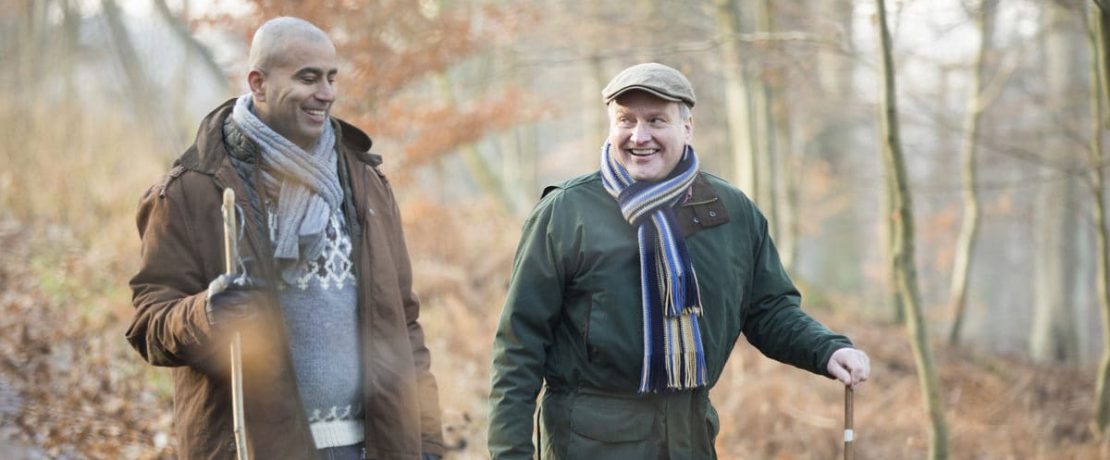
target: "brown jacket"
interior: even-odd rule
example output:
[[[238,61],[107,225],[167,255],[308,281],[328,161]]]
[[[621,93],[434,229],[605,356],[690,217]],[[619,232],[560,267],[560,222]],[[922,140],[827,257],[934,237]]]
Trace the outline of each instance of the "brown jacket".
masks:
[[[135,314],[125,337],[149,364],[173,367],[175,427],[180,459],[227,459],[235,457],[228,365],[228,338],[209,328],[204,308],[208,283],[224,271],[221,198],[224,187],[234,188],[240,209],[245,210],[240,255],[257,261],[254,274],[276,279],[264,213],[231,163],[221,127],[234,105],[231,99],[204,118],[195,141],[164,178],[148,190],[140,201],[137,222],[142,244],[141,268],[131,281]],[[369,151],[372,140],[352,125],[335,120],[340,180],[345,192],[344,209],[353,245],[359,304],[366,448],[369,459],[419,459],[421,453],[444,454],[436,383],[429,370],[430,358],[418,320],[419,302],[412,289],[411,269],[397,207],[389,182],[377,168],[382,159]],[[242,330],[246,426],[253,457],[260,459],[315,459],[316,451],[296,386],[281,310],[271,290],[256,319]]]

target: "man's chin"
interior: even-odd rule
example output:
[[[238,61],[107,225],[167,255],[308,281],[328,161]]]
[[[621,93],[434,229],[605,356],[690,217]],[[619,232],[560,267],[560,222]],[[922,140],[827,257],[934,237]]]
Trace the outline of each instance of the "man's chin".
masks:
[[[313,144],[321,136],[323,131],[322,126],[311,126],[301,130],[301,135],[305,139],[310,139]]]
[[[663,177],[657,174],[633,173],[630,172],[631,177],[638,182],[656,182]]]

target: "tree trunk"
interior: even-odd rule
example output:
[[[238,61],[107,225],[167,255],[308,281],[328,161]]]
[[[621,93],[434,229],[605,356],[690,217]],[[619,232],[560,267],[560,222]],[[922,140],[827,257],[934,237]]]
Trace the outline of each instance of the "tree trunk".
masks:
[[[820,105],[797,118],[802,138],[809,132],[815,132],[802,151],[805,158],[797,160],[800,165],[828,164],[831,174],[841,177],[857,177],[861,174],[871,176],[872,172],[862,169],[861,161],[871,162],[872,158],[862,158],[856,134],[860,131],[861,121],[855,109],[859,105],[853,96],[856,92],[853,77],[857,58],[853,44],[853,18],[854,0],[819,0],[812,11],[819,24],[826,24],[824,33],[836,40],[834,45],[820,48],[816,56],[816,81],[820,86]],[[886,244],[874,244],[875,237],[868,234],[873,225],[860,214],[871,203],[852,181],[840,181],[831,193],[841,197],[848,205],[823,221],[820,244],[821,250],[817,275],[827,287],[842,291],[860,293],[867,305],[888,305],[887,298],[896,298],[887,291],[894,283],[864,282],[863,271],[869,255],[879,253],[886,260]],[[883,228],[877,231],[879,240],[887,238],[887,230]],[[800,182],[800,187],[807,188],[807,182]],[[798,171],[798,177],[803,177],[803,171]],[[815,127],[807,129],[811,122]]]
[[[126,28],[121,10],[115,0],[101,0],[105,20],[110,32],[111,40],[115,50],[114,54],[124,73],[132,96],[128,99],[133,102],[136,117],[153,130],[153,135],[169,148],[164,152],[168,155],[175,155],[181,145],[187,145],[187,137],[184,130],[174,126],[166,116],[166,111],[158,109],[155,103],[154,83],[148,78]]]
[[[714,0],[716,7],[715,15],[718,35],[721,41],[720,54],[724,75],[728,129],[736,185],[743,191],[753,197],[757,192],[757,166],[753,150],[749,95],[746,70],[739,51],[739,46],[736,39],[740,31],[740,19],[737,15],[732,0]]]
[[[895,259],[895,248],[898,229],[893,197],[898,186],[893,175],[888,173],[885,178],[885,192],[880,197],[880,214],[885,220],[885,225],[882,225],[883,237],[883,242],[886,257],[891,260]],[[901,293],[898,288],[899,284],[897,271],[892,264],[888,273],[891,289],[889,293],[892,307],[892,313],[895,323],[903,323],[907,321],[906,314],[906,306]]]
[[[888,176],[893,178],[891,217],[894,228],[891,264],[898,283],[896,288],[906,309],[906,324],[910,337],[924,402],[931,421],[929,447],[929,458],[934,460],[948,458],[948,437],[940,386],[934,365],[923,313],[921,308],[914,257],[914,233],[912,203],[905,163],[901,149],[897,111],[897,103],[891,40],[886,17],[885,0],[879,0],[877,4],[883,79],[881,126],[884,162]]]
[[[1094,204],[1092,209],[1095,227],[1097,257],[1096,274],[1096,290],[1101,312],[1103,331],[1103,351],[1095,386],[1095,414],[1093,424],[1094,432],[1100,437],[1104,436],[1110,420],[1110,390],[1107,386],[1110,381],[1110,278],[1110,254],[1108,250],[1108,233],[1105,214],[1102,139],[1103,123],[1105,115],[1103,102],[1110,87],[1107,80],[1107,50],[1110,45],[1110,10],[1103,9],[1101,4],[1096,4],[1094,8],[1089,8],[1091,69],[1091,115],[1092,131],[1090,144],[1091,164],[1091,191]]]
[[[508,191],[518,197],[519,211],[523,211],[540,197],[536,182],[538,148],[536,142],[536,122],[529,122],[517,126],[497,136],[496,143],[501,161],[501,177],[505,180]],[[513,87],[522,87],[525,83],[520,72],[516,53],[499,53],[497,60],[500,73],[507,75],[506,82]]]
[[[776,195],[778,199],[777,213],[779,236],[776,241],[784,267],[789,271],[793,270],[797,260],[797,250],[800,231],[798,210],[800,197],[799,190],[800,180],[798,176],[801,170],[802,156],[793,142],[792,124],[784,101],[780,98],[776,105],[776,142],[780,149],[781,178]]]
[[[1095,6],[1092,12],[1096,36],[1097,45],[1094,49],[1097,55],[1098,67],[1096,73],[1100,82],[1102,102],[1110,107],[1110,0],[1094,0]],[[1110,130],[1110,110],[1103,110],[1101,120],[1102,125],[1104,129]]]
[[[171,12],[165,0],[154,0],[153,3],[157,12],[186,47],[186,56],[188,60],[194,54],[200,57],[200,62],[205,70],[219,81],[227,81],[228,76],[216,61],[211,51],[194,37],[188,28],[189,0],[184,0],[182,6],[182,17],[178,17]],[[225,87],[225,95],[230,95],[230,88]]]
[[[522,196],[524,203],[531,204],[540,198],[540,190],[537,184],[537,166],[538,150],[536,140],[536,126],[534,122],[515,128],[500,136],[501,148],[504,153],[502,157],[507,166],[503,168],[502,176],[511,182],[509,189]]]
[[[63,35],[64,43],[62,49],[63,58],[65,63],[62,67],[65,89],[65,101],[76,100],[78,90],[76,84],[78,76],[76,71],[78,67],[80,54],[80,30],[82,17],[76,2],[70,1],[64,1],[60,4],[63,9]]]
[[[504,177],[500,175],[498,170],[493,167],[474,142],[459,147],[463,162],[471,177],[482,192],[491,197],[508,213],[514,215],[519,214],[523,208],[523,197],[516,193],[512,192]],[[449,107],[458,107],[458,102],[449,76],[445,70],[433,74],[432,81],[442,101]],[[448,0],[437,0],[433,16],[449,7]]]
[[[762,66],[758,69],[749,69],[753,73],[749,78],[752,88],[754,125],[752,131],[755,138],[754,156],[756,157],[757,177],[756,203],[768,219],[771,236],[776,242],[781,240],[781,231],[776,193],[780,175],[775,161],[779,151],[776,141],[776,126],[779,121],[774,116],[775,93],[771,76],[771,66]],[[751,9],[755,14],[755,33],[774,33],[773,14],[769,0],[753,0]],[[774,55],[776,50],[772,41],[760,48],[765,57]]]
[[[493,168],[474,143],[470,143],[460,147],[463,161],[472,178],[482,191],[495,200],[507,212],[514,215],[518,214],[523,206],[520,201],[522,197],[509,191],[503,179]],[[457,102],[448,75],[442,71],[434,75],[434,82],[442,100],[450,106],[456,106]]]
[[[658,60],[656,54],[656,47],[660,41],[668,38],[660,25],[660,13],[661,9],[660,0],[636,0],[635,5],[635,10],[639,13],[638,26],[644,28],[647,33],[641,39],[637,45],[635,53],[637,62],[654,62]]]
[[[600,164],[600,150],[607,137],[607,110],[594,110],[602,100],[601,91],[607,82],[601,50],[604,45],[603,41],[595,32],[596,28],[588,27],[590,39],[581,40],[579,45],[583,47],[582,53],[586,58],[583,76],[582,93],[582,107],[586,108],[583,119],[584,126],[583,133],[583,165],[589,165],[590,169],[595,168]],[[592,24],[601,23],[601,0],[582,0],[587,20]]]
[[[949,304],[953,311],[953,321],[948,340],[951,345],[958,345],[966,312],[968,285],[978,235],[980,214],[977,180],[976,152],[980,125],[986,102],[984,98],[985,58],[990,46],[990,38],[993,31],[993,19],[996,0],[982,0],[976,15],[976,21],[981,34],[981,38],[973,72],[971,89],[964,126],[964,135],[961,151],[964,209],[962,226],[957,241],[949,295]]]
[[[1072,285],[1076,272],[1077,245],[1075,239],[1076,220],[1071,209],[1077,205],[1074,187],[1062,181],[1054,181],[1042,185],[1036,198],[1034,218],[1034,249],[1035,253],[1034,308],[1033,323],[1030,338],[1030,356],[1034,361],[1074,362],[1078,355],[1078,346]]]
[[[1030,357],[1037,361],[1076,362],[1079,353],[1074,282],[1077,275],[1078,246],[1077,229],[1080,225],[1077,213],[1077,187],[1072,179],[1046,181],[1040,185],[1034,205],[1034,252],[1036,263],[1034,267],[1034,303],[1033,322],[1030,337]],[[1065,95],[1074,87],[1079,71],[1074,54],[1081,49],[1071,22],[1071,13],[1062,6],[1048,2],[1045,6],[1047,92],[1055,117],[1070,119],[1075,116],[1074,107]],[[1052,161],[1074,167],[1075,158],[1069,158],[1067,154],[1075,149],[1066,139],[1049,138],[1043,150],[1058,156]]]

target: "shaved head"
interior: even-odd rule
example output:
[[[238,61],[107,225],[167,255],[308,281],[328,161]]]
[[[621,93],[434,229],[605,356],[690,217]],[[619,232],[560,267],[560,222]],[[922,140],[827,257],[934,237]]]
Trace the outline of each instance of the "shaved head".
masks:
[[[306,150],[310,149],[323,132],[337,94],[335,83],[338,67],[335,45],[324,32],[308,21],[291,17],[280,17],[265,22],[254,34],[249,55],[250,68],[246,77],[252,96],[252,109],[261,121],[283,137]]]
[[[250,69],[267,72],[275,66],[280,64],[285,55],[286,48],[292,43],[302,43],[306,42],[325,43],[335,48],[327,34],[313,24],[303,19],[292,17],[278,17],[268,21],[258,28],[253,37],[249,54],[249,61]]]

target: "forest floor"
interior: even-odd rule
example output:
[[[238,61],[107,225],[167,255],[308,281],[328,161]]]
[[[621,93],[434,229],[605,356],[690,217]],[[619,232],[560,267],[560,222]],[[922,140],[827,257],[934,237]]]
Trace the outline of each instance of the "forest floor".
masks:
[[[147,366],[126,344],[122,336],[130,315],[125,267],[97,267],[71,236],[46,226],[31,228],[0,220],[0,459],[69,458],[137,459],[172,458],[172,388],[168,371]],[[1109,459],[1107,443],[1097,443],[1087,427],[1092,415],[1093,367],[1081,369],[1035,365],[1021,360],[937,345],[934,349],[949,423],[952,459]],[[843,390],[836,382],[770,361],[742,341],[712,396],[723,423],[717,446],[722,459],[827,459],[840,457],[843,415]],[[416,262],[417,281],[423,280],[424,318],[444,412],[451,459],[486,459],[484,438],[490,343],[499,305],[489,299],[502,289],[509,260],[504,257],[465,270],[435,261]],[[929,430],[905,328],[879,322],[861,322],[848,314],[817,308],[811,312],[831,327],[845,332],[872,356],[873,376],[855,395],[856,450],[858,459],[925,458]],[[507,239],[480,243],[470,240],[461,245],[482,252],[482,244],[504,249]],[[417,243],[413,251],[430,249]]]

